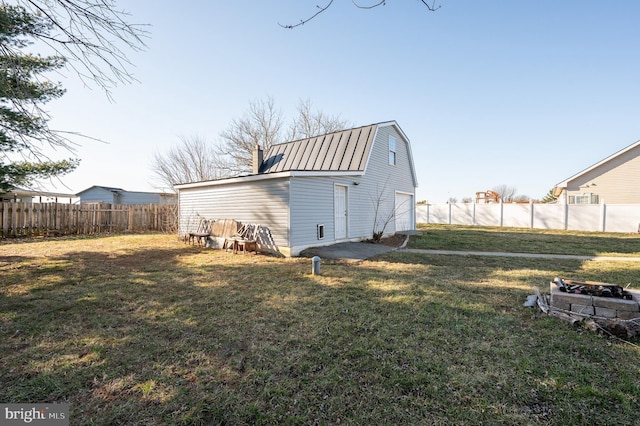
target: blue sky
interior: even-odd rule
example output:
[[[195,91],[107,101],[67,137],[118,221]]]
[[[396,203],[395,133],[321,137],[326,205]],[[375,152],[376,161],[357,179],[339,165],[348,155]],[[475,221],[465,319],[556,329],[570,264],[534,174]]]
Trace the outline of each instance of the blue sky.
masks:
[[[187,2],[120,0],[117,7],[131,13],[131,22],[150,24],[147,51],[129,54],[138,83],[117,87],[111,103],[98,88],[86,88],[71,71],[59,78],[68,93],[47,105],[54,128],[75,131],[109,142],[83,141],[76,154],[82,161],[78,169],[62,179],[65,185],[46,183],[50,190],[78,192],[92,185],[116,186],[135,191],[154,190],[151,167],[154,152],[164,152],[182,136],[201,135],[214,143],[233,118],[242,116],[250,101],[272,96],[286,118],[293,116],[299,99],[310,99],[314,107],[360,126],[395,119],[410,139],[419,180],[416,199],[437,202],[475,196],[475,192],[505,184],[517,188],[517,193],[541,199],[554,185],[640,139],[640,25],[640,2],[633,0],[606,2],[583,0],[521,2],[440,0],[441,9],[430,13],[420,1],[388,0],[386,5],[370,10],[359,10],[348,0],[336,0],[331,8],[311,22],[291,31],[277,25],[293,23],[311,14],[322,0],[240,1],[191,1]]]

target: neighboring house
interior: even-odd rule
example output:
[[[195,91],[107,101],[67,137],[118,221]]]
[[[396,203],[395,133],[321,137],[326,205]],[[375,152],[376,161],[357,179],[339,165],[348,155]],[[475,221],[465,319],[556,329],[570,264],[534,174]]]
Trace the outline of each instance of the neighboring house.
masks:
[[[76,196],[74,194],[70,194],[33,190],[16,187],[5,193],[0,194],[0,202],[23,202],[28,203],[37,202],[41,203],[46,202],[57,202],[62,201],[71,203]]]
[[[179,196],[180,223],[179,232],[183,235],[198,225],[198,217],[235,219],[243,223],[257,223],[266,229],[269,241],[262,235],[262,247],[290,256],[298,255],[304,248],[331,244],[343,241],[355,241],[371,238],[375,231],[386,234],[415,229],[415,191],[417,180],[409,140],[396,122],[390,121],[272,146],[265,154],[259,148],[254,151],[254,169],[252,174],[233,178],[177,185]]]
[[[558,184],[554,187],[553,194],[558,197],[558,202],[564,204],[599,204],[603,203],[612,204],[631,204],[640,203],[640,140],[625,148]]]
[[[177,194],[171,193],[143,192],[129,191],[119,188],[100,186],[91,186],[75,195],[80,198],[80,203],[97,203],[120,204],[173,204],[177,203]]]

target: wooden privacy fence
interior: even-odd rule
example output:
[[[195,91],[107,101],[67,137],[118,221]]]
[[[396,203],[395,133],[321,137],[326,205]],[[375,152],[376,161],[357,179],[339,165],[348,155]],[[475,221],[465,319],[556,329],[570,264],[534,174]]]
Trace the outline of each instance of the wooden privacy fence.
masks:
[[[1,237],[9,237],[50,235],[62,235],[151,231],[172,232],[177,231],[177,205],[173,204],[161,205],[154,204],[134,205],[94,204],[27,203],[8,202],[0,204],[0,215]]]

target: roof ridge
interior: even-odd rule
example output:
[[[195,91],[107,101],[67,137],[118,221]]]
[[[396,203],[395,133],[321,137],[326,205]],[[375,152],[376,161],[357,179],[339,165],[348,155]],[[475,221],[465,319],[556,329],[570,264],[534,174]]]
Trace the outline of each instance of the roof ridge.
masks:
[[[327,171],[364,172],[373,141],[373,138],[368,135],[374,135],[378,122],[364,126],[360,126],[279,144],[275,144],[265,151],[264,158],[260,168],[260,173],[273,173],[285,171]],[[318,156],[313,161],[301,154]],[[344,157],[347,151],[350,158],[346,162]]]
[[[378,122],[360,126],[353,127],[326,133],[315,135],[308,137],[297,139],[291,141],[287,141],[274,144],[271,147],[278,145],[278,146],[288,144],[294,143],[306,140],[330,135],[354,130],[361,129],[368,127],[382,125],[380,124],[395,122],[391,119],[390,121]]]

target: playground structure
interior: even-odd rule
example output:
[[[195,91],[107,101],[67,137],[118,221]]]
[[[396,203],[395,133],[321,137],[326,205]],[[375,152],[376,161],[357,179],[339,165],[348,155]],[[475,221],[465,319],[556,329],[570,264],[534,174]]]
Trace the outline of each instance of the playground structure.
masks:
[[[499,203],[500,199],[500,195],[496,192],[491,190],[486,190],[488,191],[480,192],[476,192],[476,204],[482,204]]]

